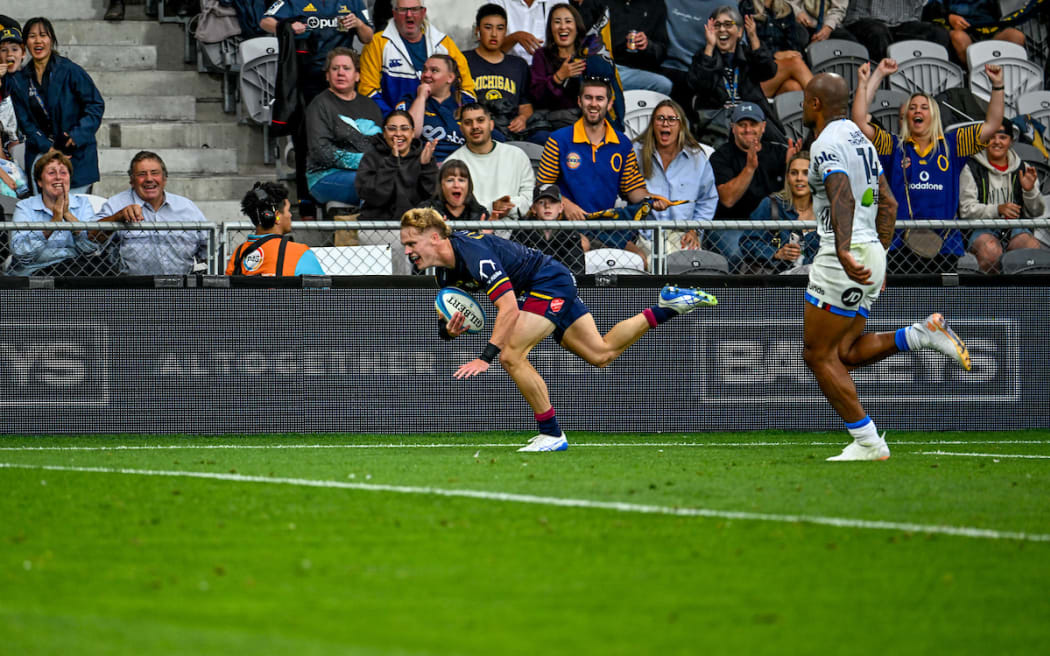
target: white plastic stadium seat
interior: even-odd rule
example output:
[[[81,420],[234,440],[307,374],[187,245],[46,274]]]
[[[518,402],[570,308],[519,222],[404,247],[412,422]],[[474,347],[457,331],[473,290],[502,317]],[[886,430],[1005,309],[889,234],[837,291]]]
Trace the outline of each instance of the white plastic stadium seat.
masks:
[[[1022,115],[1029,114],[1032,118],[1041,122],[1047,127],[1050,127],[1050,91],[1044,90],[1038,90],[1036,91],[1031,91],[1018,98],[1017,103],[1018,114]]]
[[[324,272],[328,275],[392,275],[391,245],[365,245],[363,246],[315,247],[311,249],[315,254]]]
[[[533,169],[534,173],[538,171],[543,149],[543,145],[525,141],[507,141],[506,145],[514,146],[525,152],[528,156]]]
[[[869,53],[863,45],[853,41],[834,39],[829,39],[812,43],[807,47],[806,52],[813,73],[829,72],[838,74],[846,80],[849,89],[855,89],[857,84],[857,68],[869,60]]]
[[[610,248],[591,249],[585,253],[585,273],[590,274],[606,272],[637,274],[646,274],[644,260],[639,254],[620,249]]]
[[[1027,53],[1024,46],[1001,40],[987,40],[973,43],[966,49],[967,68],[971,71],[992,61],[1005,58],[1027,60]]]
[[[650,90],[639,90],[633,89],[624,91],[625,112],[629,112],[634,109],[643,109],[647,110],[651,113],[660,102],[671,99],[662,93]]]
[[[874,119],[878,120],[884,129],[891,134],[898,134],[900,122],[900,106],[909,100],[909,94],[898,91],[880,89],[876,93],[875,97],[870,107],[869,111]]]
[[[891,89],[908,94],[919,93],[925,93],[935,96],[949,89],[962,86],[964,79],[964,73],[962,69],[946,59],[927,57],[914,57],[899,65],[898,71],[890,76],[889,80]]]
[[[1002,66],[1005,92],[1006,116],[1016,115],[1016,105],[1019,98],[1029,92],[1042,88],[1043,72],[1039,67],[1026,59],[1006,58],[992,59],[989,63]],[[973,94],[986,102],[991,98],[991,83],[983,67],[970,70],[970,89]]]
[[[699,250],[680,250],[669,254],[666,258],[667,274],[699,273],[708,274],[723,274],[728,275],[729,271],[728,261],[722,254],[711,251]]]
[[[1017,274],[1044,274],[1050,272],[1050,250],[1037,248],[1031,249],[1018,249],[1009,251],[1002,256],[1000,263],[1004,275]]]
[[[108,199],[104,197],[96,195],[90,194],[83,194],[83,196],[87,198],[91,204],[94,212],[96,215],[99,212]]]
[[[653,110],[661,102],[670,98],[656,91],[631,89],[624,92],[625,112],[624,120],[625,134],[632,140],[641,135],[648,127]]]
[[[266,125],[270,124],[277,75],[278,57],[278,42],[276,37],[263,37],[241,41],[239,50],[242,63],[241,67],[240,86],[241,98],[250,119],[254,122]]]
[[[945,61],[949,61],[949,55],[947,49],[938,43],[922,40],[905,40],[890,44],[887,50],[887,57],[896,60],[899,65],[913,59],[919,58],[928,59],[939,59]]]
[[[774,96],[774,108],[782,123],[789,132],[788,138],[802,138],[804,131],[802,120],[802,105],[804,97],[804,91],[790,91]]]

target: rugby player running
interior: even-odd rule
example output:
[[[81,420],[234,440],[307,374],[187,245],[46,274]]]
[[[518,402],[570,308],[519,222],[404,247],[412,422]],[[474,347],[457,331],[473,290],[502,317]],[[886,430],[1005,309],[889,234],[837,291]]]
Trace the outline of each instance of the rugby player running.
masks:
[[[886,252],[892,239],[897,207],[875,150],[855,123],[848,119],[849,92],[845,80],[836,74],[817,74],[804,89],[803,123],[814,131],[809,178],[821,244],[810,271],[804,306],[804,358],[824,394],[843,421],[853,441],[828,461],[887,460],[891,451],[860,403],[850,370],[876,362],[901,351],[929,348],[939,351],[970,370],[970,356],[966,346],[949,327],[941,314],[933,313],[924,321],[892,332],[863,334],[867,317],[885,282]]]
[[[545,381],[527,359],[530,350],[551,333],[562,346],[598,368],[607,366],[651,328],[705,305],[717,305],[717,298],[701,290],[666,286],[661,290],[659,303],[615,325],[605,336],[600,334],[591,313],[578,296],[574,276],[564,264],[544,253],[494,235],[452,230],[433,209],[413,209],[404,214],[401,221],[401,239],[406,255],[418,271],[434,266],[440,287],[454,286],[469,290],[483,290],[497,309],[490,339],[480,356],[460,366],[453,376],[460,380],[486,372],[496,355],[534,412],[540,432],[519,452],[564,451],[569,443],[558,423]],[[448,322],[439,321],[439,335],[444,339],[454,339],[465,332],[464,316],[457,311]]]

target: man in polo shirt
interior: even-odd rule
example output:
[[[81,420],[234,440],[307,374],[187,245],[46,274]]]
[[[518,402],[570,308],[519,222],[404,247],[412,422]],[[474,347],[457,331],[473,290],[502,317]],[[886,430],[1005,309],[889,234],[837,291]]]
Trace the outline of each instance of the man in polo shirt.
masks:
[[[118,221],[127,223],[152,222],[206,222],[204,215],[191,200],[165,191],[167,176],[166,166],[158,154],[147,151],[141,151],[134,156],[129,167],[130,188],[108,199],[97,215],[99,221]],[[190,230],[152,231],[129,230],[113,233],[119,244],[120,272],[131,275],[190,274],[197,263],[206,263],[208,255],[208,238],[206,232]]]
[[[784,178],[788,160],[801,149],[801,139],[786,145],[763,140],[766,124],[763,110],[754,103],[744,102],[736,107],[731,116],[732,138],[712,153],[710,161],[714,174],[719,200],[714,219],[747,219],[766,196],[784,189]],[[736,269],[748,255],[741,246],[753,231],[727,230],[715,230],[710,233],[709,239],[713,247],[727,257],[731,268]],[[765,231],[755,231],[763,236]]]
[[[578,101],[583,117],[571,126],[560,129],[551,134],[544,147],[537,177],[537,184],[557,184],[562,192],[565,217],[569,220],[585,220],[587,214],[613,208],[619,195],[632,204],[639,203],[651,196],[639,171],[636,158],[630,141],[623,133],[616,131],[606,119],[611,102],[611,86],[607,80],[599,78],[584,78],[580,88]],[[653,196],[653,207],[658,210],[667,209],[668,201],[660,196]],[[632,242],[618,243],[613,235],[612,242],[603,245],[634,250]],[[617,233],[604,233],[603,238]],[[599,246],[592,242],[591,248]]]

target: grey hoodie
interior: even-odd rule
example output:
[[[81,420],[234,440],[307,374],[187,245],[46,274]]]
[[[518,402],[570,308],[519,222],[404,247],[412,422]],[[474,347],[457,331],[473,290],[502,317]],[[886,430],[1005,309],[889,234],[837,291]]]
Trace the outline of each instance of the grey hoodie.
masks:
[[[960,193],[959,216],[963,220],[986,219],[1000,219],[998,208],[999,204],[1015,202],[1011,181],[1011,175],[1021,167],[1020,157],[1011,149],[1008,154],[1008,166],[1006,171],[1002,172],[992,167],[988,160],[987,151],[983,150],[972,157],[979,165],[989,171],[987,203],[979,202],[977,183],[969,167],[964,167],[960,177]],[[1045,205],[1037,183],[1031,191],[1023,192],[1022,218],[1041,218],[1045,212]]]

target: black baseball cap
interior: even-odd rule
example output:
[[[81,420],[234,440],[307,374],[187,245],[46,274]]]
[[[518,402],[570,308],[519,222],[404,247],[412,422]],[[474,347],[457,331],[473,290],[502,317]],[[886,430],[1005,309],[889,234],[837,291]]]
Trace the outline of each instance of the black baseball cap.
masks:
[[[20,23],[16,20],[8,16],[0,14],[0,31],[9,28],[14,28],[21,32],[21,27]]]
[[[561,202],[561,195],[559,187],[555,184],[543,184],[535,187],[533,197],[533,203],[544,197],[549,198],[557,202]]]
[[[15,42],[21,45],[24,45],[24,41],[20,30],[16,27],[5,27],[0,33],[0,43],[11,42]]]

